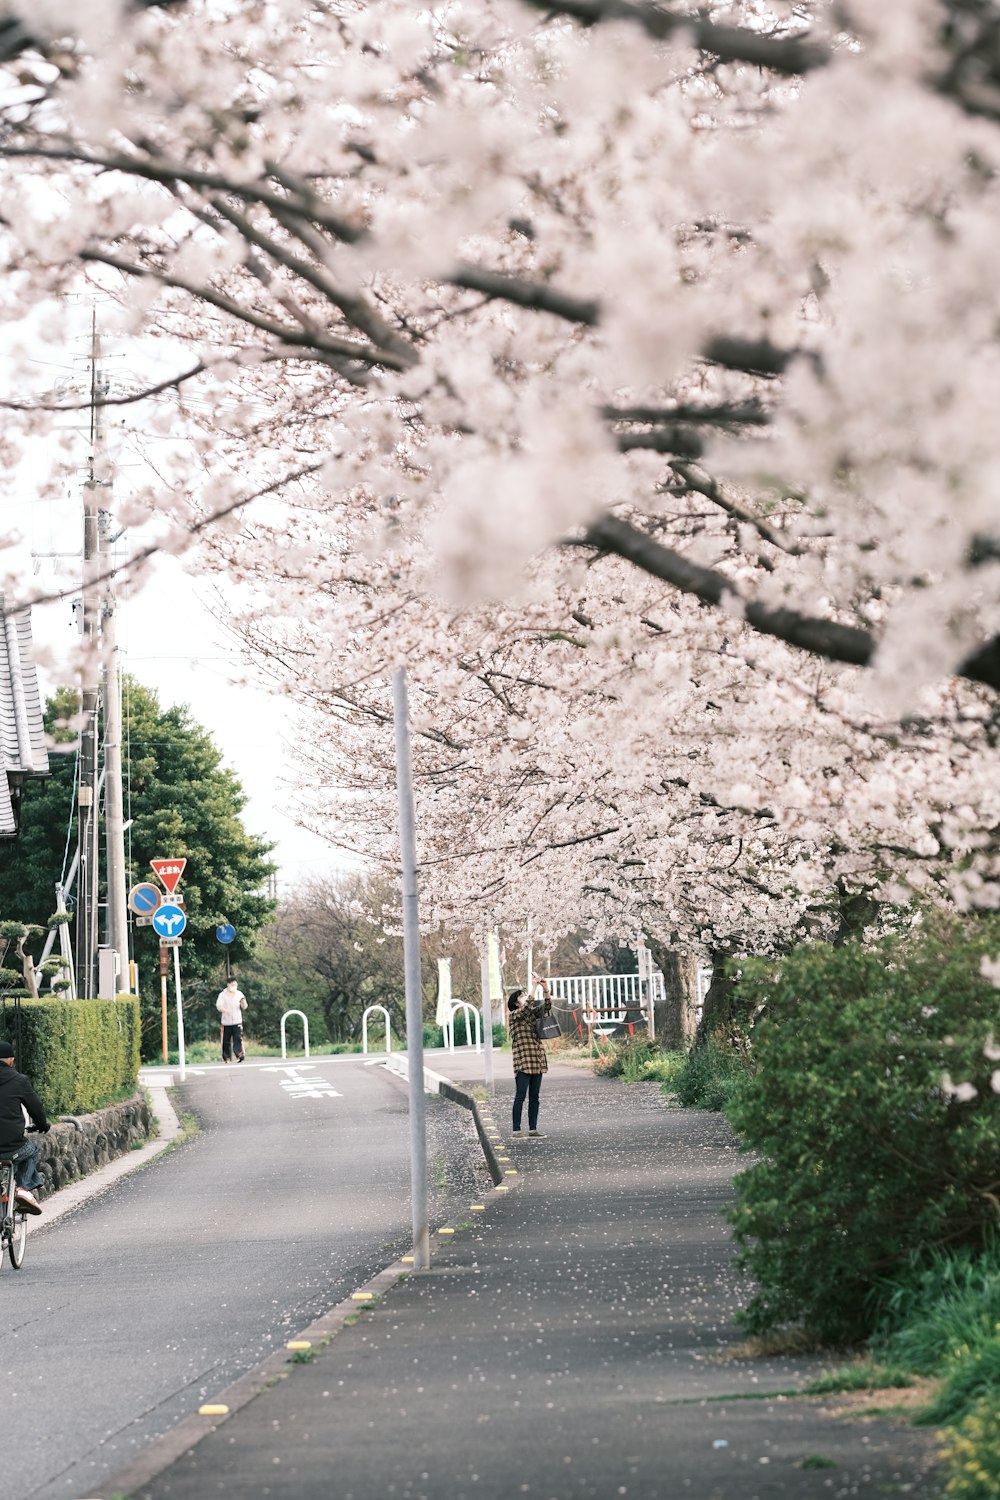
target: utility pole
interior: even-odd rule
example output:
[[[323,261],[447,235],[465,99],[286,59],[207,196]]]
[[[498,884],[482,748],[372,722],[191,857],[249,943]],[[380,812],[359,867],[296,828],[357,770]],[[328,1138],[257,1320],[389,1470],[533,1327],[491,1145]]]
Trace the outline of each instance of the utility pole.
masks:
[[[110,523],[106,508],[101,506],[101,491],[110,487],[99,462],[104,439],[101,403],[109,385],[100,363],[101,353],[95,311],[92,322],[91,351],[90,457],[88,477],[84,485],[84,547],[83,592],[84,680],[81,692],[82,729],[78,802],[79,872],[76,957],[77,994],[91,997],[110,985],[112,992],[129,984],[128,928],[121,751],[121,698],[117,656],[114,578],[102,579],[109,541]],[[102,696],[104,716],[104,763],[107,941],[124,981],[120,985],[113,971],[115,960],[102,972],[98,969],[100,876],[98,771],[99,749],[99,713]]]
[[[106,870],[109,948],[118,955],[119,971],[117,990],[131,991],[128,942],[129,938],[122,779],[122,725],[121,688],[116,633],[116,604],[112,580],[109,576],[104,596],[102,622],[106,860]],[[101,519],[103,531],[108,519],[106,513]]]
[[[98,673],[100,620],[96,581],[100,570],[99,492],[94,459],[99,433],[95,313],[92,333],[90,454],[88,478],[84,485],[83,587],[82,591],[83,681],[81,689],[81,747],[78,792],[78,847],[80,855],[76,929],[76,960],[77,994],[82,997],[92,997],[96,992],[96,960],[98,936],[99,868],[98,841]]]

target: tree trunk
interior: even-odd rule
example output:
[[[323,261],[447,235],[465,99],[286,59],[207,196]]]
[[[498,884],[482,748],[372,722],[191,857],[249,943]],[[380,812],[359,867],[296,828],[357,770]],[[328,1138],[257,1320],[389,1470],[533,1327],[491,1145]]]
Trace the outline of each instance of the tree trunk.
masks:
[[[697,985],[698,961],[694,956],[668,947],[647,935],[646,945],[656,965],[664,976],[664,1001],[654,1007],[655,1036],[661,1047],[669,1051],[686,1051],[694,1040],[697,1023]]]
[[[701,1021],[698,1028],[697,1043],[702,1045],[715,1032],[721,1030],[728,1031],[736,1018],[734,1010],[735,981],[725,972],[725,964],[730,955],[724,951],[714,950],[709,955],[711,967],[711,982],[704,999]]]
[[[16,948],[17,953],[21,960],[24,982],[30,998],[37,1000],[39,996],[36,972],[32,955],[26,953],[23,946],[24,939],[18,941]]]
[[[841,947],[853,939],[862,937],[866,927],[873,923],[878,915],[880,903],[869,893],[864,891],[849,891],[841,879],[837,884],[837,929],[832,938],[832,946]]]

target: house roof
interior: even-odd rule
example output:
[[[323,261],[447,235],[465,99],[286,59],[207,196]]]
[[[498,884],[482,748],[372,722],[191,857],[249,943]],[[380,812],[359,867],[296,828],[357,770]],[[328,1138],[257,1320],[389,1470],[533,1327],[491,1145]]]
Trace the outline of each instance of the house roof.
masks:
[[[0,838],[14,838],[19,830],[20,791],[25,779],[49,775],[49,768],[37,675],[32,654],[30,611],[25,609],[7,612],[0,594],[0,772]]]

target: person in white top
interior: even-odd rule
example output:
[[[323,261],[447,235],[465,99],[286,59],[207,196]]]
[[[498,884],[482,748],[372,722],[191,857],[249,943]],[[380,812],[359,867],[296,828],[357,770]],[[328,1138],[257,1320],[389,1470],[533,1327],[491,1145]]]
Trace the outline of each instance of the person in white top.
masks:
[[[239,987],[236,979],[230,979],[225,988],[218,994],[217,1005],[222,1021],[222,1058],[225,1063],[230,1063],[234,1055],[239,1064],[244,1060],[244,1051],[242,1031],[243,1012],[247,1009],[247,999]]]

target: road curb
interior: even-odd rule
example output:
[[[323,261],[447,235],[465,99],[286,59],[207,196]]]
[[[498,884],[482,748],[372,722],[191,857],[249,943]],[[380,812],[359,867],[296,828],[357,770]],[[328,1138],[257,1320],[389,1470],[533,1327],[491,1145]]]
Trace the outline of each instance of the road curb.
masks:
[[[108,1478],[101,1487],[105,1496],[139,1498],[143,1486],[150,1483],[260,1394],[293,1372],[294,1345],[325,1346],[361,1308],[378,1300],[398,1282],[418,1272],[397,1260],[319,1317],[227,1387],[202,1403],[204,1407],[225,1408],[214,1413],[191,1413],[150,1444],[127,1465]],[[450,1080],[426,1070],[433,1081],[433,1090],[471,1110],[498,1196],[509,1191],[504,1183],[505,1173],[497,1159],[475,1100]],[[386,1075],[397,1087],[405,1080],[399,1069],[386,1069]]]
[[[350,1318],[356,1317],[361,1307],[381,1297],[398,1281],[410,1274],[409,1269],[397,1262],[381,1271],[361,1288],[338,1303],[293,1337],[284,1348],[277,1349],[230,1385],[202,1404],[207,1407],[225,1407],[224,1411],[209,1415],[191,1413],[152,1443],[129,1464],[108,1479],[103,1487],[105,1494],[126,1497],[133,1496],[265,1390],[289,1375],[294,1367],[289,1345],[306,1344],[316,1347],[328,1343]]]

